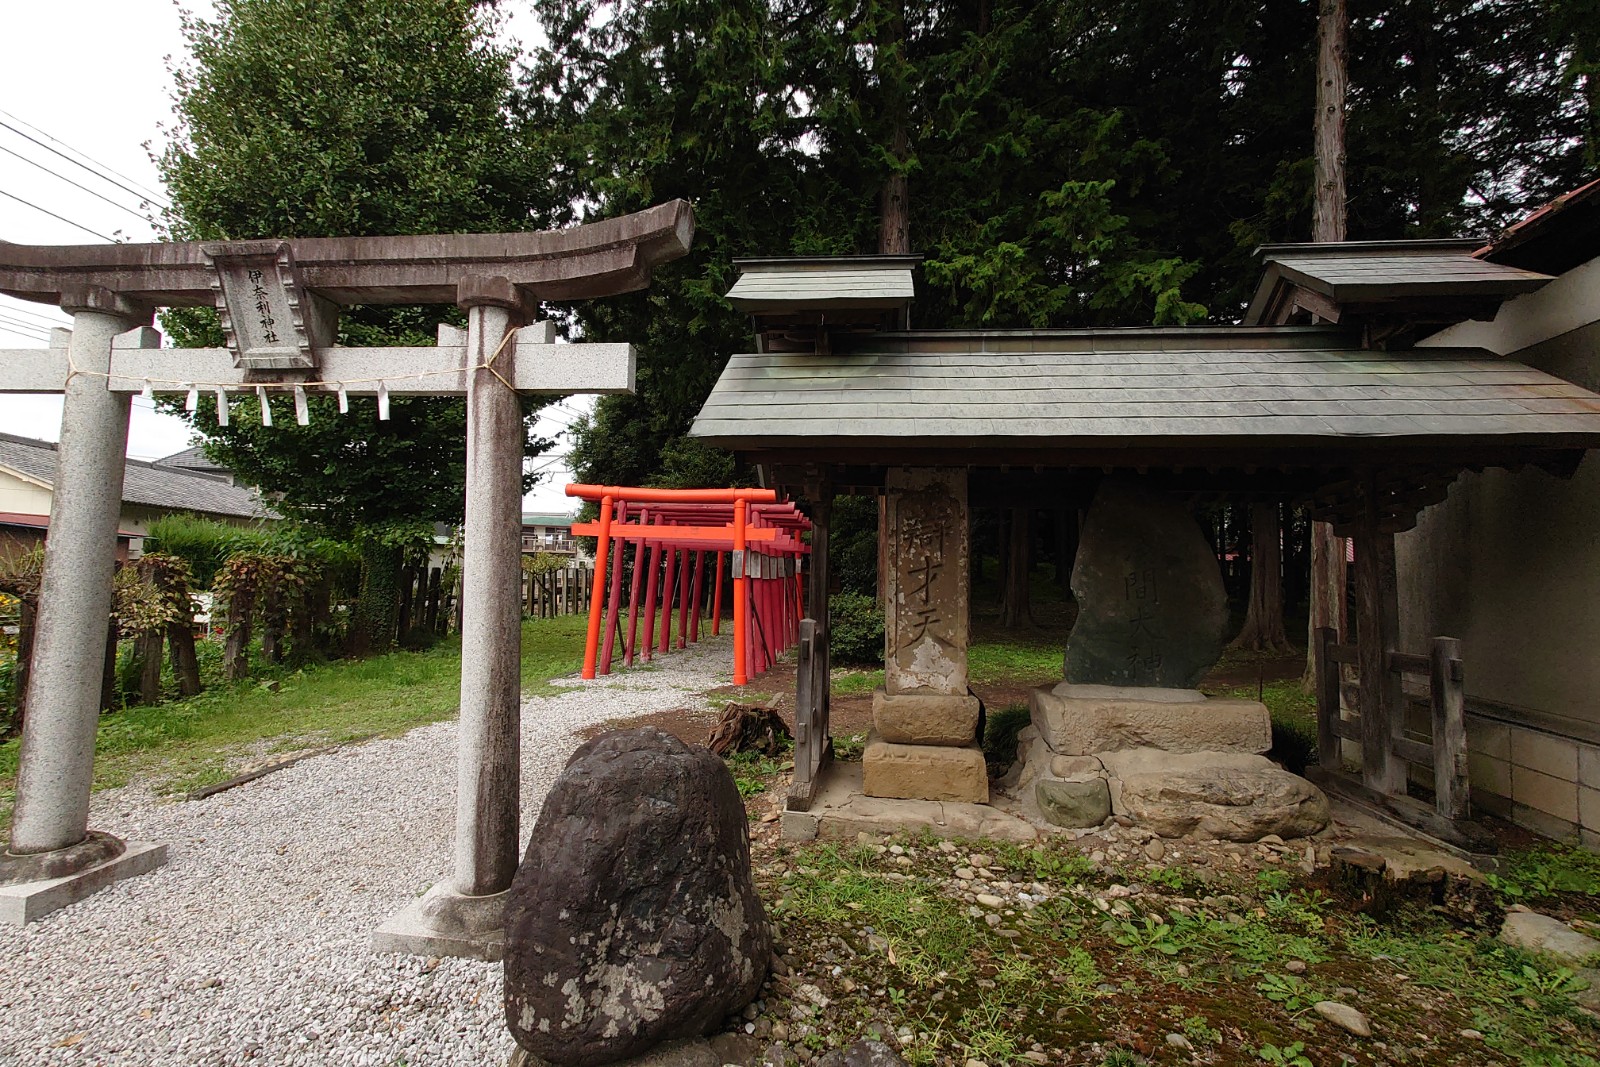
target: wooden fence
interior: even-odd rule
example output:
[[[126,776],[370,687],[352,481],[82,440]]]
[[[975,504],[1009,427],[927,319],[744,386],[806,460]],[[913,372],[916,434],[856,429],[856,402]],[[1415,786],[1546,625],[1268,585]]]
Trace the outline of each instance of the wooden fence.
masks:
[[[525,617],[542,618],[588,613],[592,596],[594,567],[578,563],[567,567],[536,575],[524,573],[522,580],[522,599]]]
[[[1324,773],[1341,772],[1343,740],[1360,743],[1364,768],[1387,766],[1391,757],[1432,770],[1436,816],[1451,823],[1468,818],[1470,799],[1465,723],[1464,672],[1459,639],[1435,637],[1430,656],[1388,651],[1382,663],[1360,664],[1356,645],[1335,643],[1335,630],[1320,627],[1316,634],[1321,672],[1317,682],[1318,762]],[[1361,670],[1379,669],[1385,673],[1385,682],[1396,694],[1391,706],[1403,705],[1402,680],[1405,675],[1426,677],[1428,702],[1431,710],[1431,740],[1423,741],[1407,735],[1407,715],[1392,713],[1387,724],[1376,717],[1360,715],[1349,719],[1341,716],[1341,672],[1346,664]],[[1382,790],[1390,799],[1404,798],[1409,774],[1392,775]]]

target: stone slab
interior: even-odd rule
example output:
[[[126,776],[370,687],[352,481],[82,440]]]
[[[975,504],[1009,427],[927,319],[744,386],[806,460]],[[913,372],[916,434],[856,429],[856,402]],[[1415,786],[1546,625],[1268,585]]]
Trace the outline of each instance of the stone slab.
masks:
[[[1600,953],[1600,941],[1579,932],[1554,917],[1531,911],[1513,911],[1507,913],[1499,938],[1503,942],[1525,950],[1547,956],[1559,963],[1569,966],[1582,965]]]
[[[500,962],[504,955],[504,915],[509,893],[504,892],[485,897],[471,897],[456,893],[447,884],[441,883],[431,888],[381,925],[372,935],[370,946],[373,952],[392,952],[423,956],[446,956]]]
[[[803,813],[786,813],[780,829],[784,840],[799,842],[816,840],[851,841],[861,832],[879,835],[927,832],[939,837],[958,840],[989,839],[1023,843],[1035,842],[1041,834],[1028,820],[986,804],[871,797],[864,793],[862,763],[836,761],[823,769],[816,798],[810,811]],[[802,815],[806,818],[790,820],[788,815]]]
[[[926,693],[892,694],[880,687],[873,693],[873,719],[877,734],[889,743],[946,746],[967,746],[976,743],[981,704],[976,696]]]
[[[968,475],[964,468],[890,468],[885,475],[887,529],[885,571],[887,601],[885,686],[890,693],[927,692],[963,696],[968,692],[967,651],[969,640],[969,520],[967,502]]]
[[[865,794],[874,797],[986,803],[990,799],[987,768],[982,751],[977,746],[963,747],[898,744],[885,741],[874,733],[868,740],[862,759]]]
[[[1100,699],[1059,697],[1049,686],[1032,690],[1029,700],[1032,723],[1053,752],[1063,755],[1085,755],[1137,748],[1155,748],[1173,752],[1227,751],[1258,754],[1267,752],[1272,746],[1271,717],[1264,704],[1254,701],[1209,698],[1183,703],[1160,700]]]
[[[0,923],[23,926],[64,907],[73,904],[118,881],[147,873],[166,864],[168,858],[167,845],[129,841],[120,855],[69,876],[0,887]]]
[[[1100,825],[1112,814],[1110,794],[1106,780],[1100,777],[1091,777],[1076,781],[1048,779],[1040,780],[1035,787],[1035,801],[1043,818],[1052,824],[1066,828],[1086,828]]]
[[[1102,482],[1087,512],[1070,584],[1080,610],[1065,650],[1064,677],[1074,683],[1192,688],[1221,656],[1230,613],[1218,563],[1196,520],[1176,497],[1151,490],[1136,480],[1109,478]]]
[[[1207,700],[1205,694],[1196,689],[1169,688],[1153,686],[1089,684],[1064,681],[1053,686],[1052,692],[1059,697],[1095,700],[1115,700],[1128,699],[1146,702],[1173,703],[1191,703]]]
[[[1256,841],[1271,833],[1283,838],[1301,837],[1321,831],[1331,819],[1327,798],[1309,782],[1278,767],[1263,756],[1233,752],[1170,753],[1150,748],[1101,754],[1109,776],[1113,812],[1165,837],[1180,837],[1193,832],[1234,841]]]

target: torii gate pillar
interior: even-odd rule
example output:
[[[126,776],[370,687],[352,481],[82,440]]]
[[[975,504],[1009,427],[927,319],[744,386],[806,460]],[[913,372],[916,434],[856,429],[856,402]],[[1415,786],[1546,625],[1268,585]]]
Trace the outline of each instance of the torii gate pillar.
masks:
[[[65,388],[57,470],[52,497],[49,546],[42,574],[33,661],[27,684],[28,719],[21,746],[17,794],[9,848],[0,869],[6,876],[0,888],[0,919],[18,925],[88,895],[107,883],[154,869],[166,861],[166,846],[122,842],[110,835],[88,832],[89,804],[112,595],[116,537],[121,504],[131,394],[112,393],[108,380],[114,337],[150,322],[151,312],[96,286],[62,298],[62,307],[74,315],[67,365],[88,373],[69,373]],[[45,879],[58,881],[47,889],[18,887]]]

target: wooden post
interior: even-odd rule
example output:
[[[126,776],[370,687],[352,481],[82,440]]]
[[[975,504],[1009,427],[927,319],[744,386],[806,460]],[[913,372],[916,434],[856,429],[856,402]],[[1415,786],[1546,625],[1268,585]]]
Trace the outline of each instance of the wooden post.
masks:
[[[600,664],[600,674],[609,675],[620,619],[621,594],[626,553],[626,539],[619,537],[615,541],[611,563],[610,580],[605,603],[604,638]],[[620,525],[625,521],[627,513],[626,502],[618,502],[615,522]]]
[[[712,624],[712,636],[720,636],[720,625],[722,613],[724,582],[724,575],[726,570],[725,551],[718,550],[716,558],[716,567],[713,599],[711,608]]]
[[[690,551],[684,548],[681,552],[681,562],[678,581],[678,628],[677,647],[681,649],[686,647],[690,607],[691,586],[690,581]]]
[[[639,616],[639,601],[641,585],[645,570],[646,546],[644,541],[640,540],[635,547],[633,572],[630,584],[628,623],[624,648],[624,666],[632,666],[636,650]],[[650,519],[648,509],[641,509],[640,523],[648,525]]]
[[[660,542],[651,542],[648,566],[645,580],[646,588],[642,649],[644,662],[648,662],[652,659],[655,633],[655,614],[657,599],[657,591],[660,569],[660,555],[662,550]]]
[[[1336,642],[1337,632],[1331,627],[1318,627],[1315,632],[1316,647],[1314,661],[1316,665],[1315,690],[1317,711],[1318,764],[1328,771],[1340,771],[1342,764],[1341,741],[1335,727],[1340,715],[1339,683],[1340,677],[1339,665],[1333,662],[1328,653],[1329,647]]]
[[[1436,808],[1442,818],[1465,819],[1470,811],[1470,781],[1468,771],[1464,700],[1464,680],[1459,639],[1436,636],[1432,645],[1430,687]]]
[[[701,624],[701,611],[703,599],[704,575],[704,561],[705,551],[696,549],[694,556],[693,607],[689,631],[691,640],[697,643]]]
[[[813,751],[822,742],[816,731],[818,705],[813,666],[816,644],[816,623],[806,618],[800,622],[796,677],[796,704],[794,722],[794,767],[790,794],[792,810],[807,810],[815,792]]]
[[[830,567],[829,562],[829,543],[833,489],[831,483],[825,480],[821,483],[815,496],[812,512],[811,550],[808,557],[809,567],[807,600],[810,606],[810,616],[816,624],[817,646],[814,655],[814,673],[816,677],[816,726],[825,759],[832,754],[828,746],[831,730],[831,656],[829,646],[831,627],[829,608]]]
[[[665,571],[661,591],[662,616],[659,645],[659,652],[664,653],[669,652],[671,645],[672,621],[674,595],[676,587],[676,562],[679,551],[675,548],[664,548],[666,554]]]
[[[1388,657],[1398,633],[1398,604],[1393,533],[1380,532],[1376,488],[1369,474],[1364,495],[1364,512],[1356,536],[1356,596],[1363,783],[1370,789],[1384,796],[1402,796],[1406,790],[1405,763],[1393,755],[1392,739],[1403,730],[1403,696],[1400,675],[1388,668]]]

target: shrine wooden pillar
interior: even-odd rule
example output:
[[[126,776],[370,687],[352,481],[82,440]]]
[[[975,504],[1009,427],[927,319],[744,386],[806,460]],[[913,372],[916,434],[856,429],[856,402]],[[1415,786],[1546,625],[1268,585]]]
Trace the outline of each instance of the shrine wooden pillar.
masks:
[[[1367,471],[1361,491],[1361,511],[1354,530],[1356,578],[1356,623],[1363,785],[1385,796],[1405,794],[1406,764],[1394,755],[1393,739],[1402,735],[1406,716],[1400,673],[1389,669],[1389,653],[1395,651],[1399,633],[1399,619],[1394,534],[1385,528],[1375,474]]]

